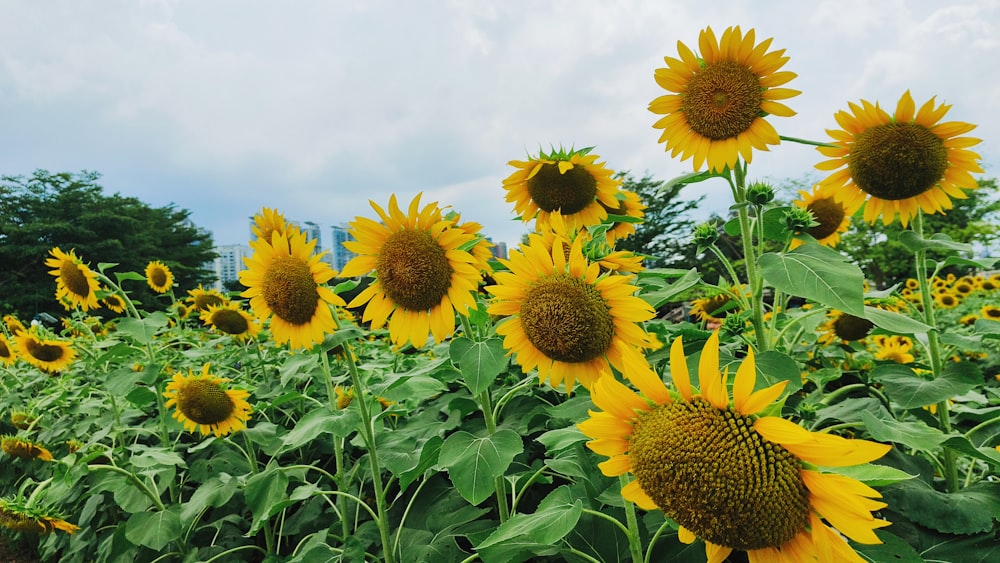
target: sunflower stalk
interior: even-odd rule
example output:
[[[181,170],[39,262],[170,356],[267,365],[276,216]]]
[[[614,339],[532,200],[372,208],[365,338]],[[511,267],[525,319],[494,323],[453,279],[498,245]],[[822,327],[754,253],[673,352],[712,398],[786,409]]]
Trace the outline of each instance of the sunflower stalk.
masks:
[[[332,376],[328,354],[319,346],[318,351],[321,361],[322,371],[331,411],[335,411],[338,409],[336,392],[332,380]],[[343,438],[336,436],[333,439],[336,474],[334,481],[341,491],[346,490],[346,480],[344,474]],[[337,507],[341,515],[341,524],[344,541],[346,541],[350,534],[349,523],[346,518],[346,500],[341,496],[337,496],[336,501]]]
[[[637,516],[634,503],[623,498],[624,509],[626,514],[627,533],[630,555],[633,562],[638,562],[643,561],[643,554]],[[624,488],[629,482],[625,475],[619,475],[619,484]]]
[[[929,285],[926,249],[923,245],[915,250],[916,271],[923,311],[924,323],[931,327],[927,335],[928,339],[927,348],[931,366],[932,378],[936,380],[941,376],[943,369],[942,354],[935,314],[934,305]],[[946,447],[943,450],[943,474],[948,492],[955,492],[959,490],[959,479],[955,451]],[[947,434],[951,432],[950,410],[949,401],[945,399],[937,403],[937,416],[941,431]],[[911,224],[911,228],[922,241],[924,237],[923,224],[923,211],[918,209]]]
[[[770,341],[766,332],[763,320],[763,286],[762,279],[757,269],[758,252],[753,241],[753,230],[750,219],[746,196],[746,163],[739,160],[733,170],[733,178],[730,182],[736,206],[740,228],[740,238],[743,246],[744,264],[748,283],[751,289],[751,320],[754,327],[755,335],[754,339],[756,343],[758,352],[768,351]],[[764,244],[761,238],[760,244]]]

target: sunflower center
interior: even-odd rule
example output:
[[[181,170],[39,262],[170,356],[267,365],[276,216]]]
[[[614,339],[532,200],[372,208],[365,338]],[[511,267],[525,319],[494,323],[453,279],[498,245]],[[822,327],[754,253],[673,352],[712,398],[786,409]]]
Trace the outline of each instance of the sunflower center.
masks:
[[[783,545],[804,529],[809,517],[809,493],[801,477],[799,461],[780,445],[767,441],[753,429],[752,420],[729,409],[719,410],[700,397],[690,402],[679,401],[664,405],[641,415],[634,424],[629,449],[633,472],[644,492],[669,516],[706,541],[740,550],[752,550]]]
[[[735,309],[730,306],[732,300],[730,296],[726,294],[719,294],[705,299],[702,305],[702,309],[705,314],[712,318],[724,318]]]
[[[942,178],[949,164],[947,151],[941,138],[925,127],[911,123],[889,123],[867,129],[857,136],[849,157],[848,166],[854,183],[871,196],[886,200],[902,200],[919,195],[933,188]]]
[[[167,285],[167,276],[164,268],[157,267],[152,269],[150,280],[154,286],[159,287],[163,287]]]
[[[692,130],[712,140],[720,140],[735,137],[749,129],[752,124],[761,114],[760,106],[763,100],[762,90],[758,76],[745,66],[733,61],[723,61],[706,67],[692,77],[683,96],[681,110]]]
[[[833,325],[835,335],[845,341],[853,341],[862,339],[870,332],[874,325],[871,321],[852,315],[844,313],[837,318]]]
[[[520,309],[520,320],[525,335],[534,346],[549,358],[557,361],[573,363],[586,362],[596,358],[608,349],[612,341],[614,328],[612,315],[607,304],[597,289],[584,281],[565,274],[553,274],[542,278],[529,289]]]
[[[564,215],[574,214],[582,210],[594,201],[597,194],[597,180],[585,167],[577,165],[561,174],[557,163],[547,163],[542,165],[539,171],[527,181],[527,188],[533,202],[542,210],[548,212],[559,211]]]
[[[212,314],[211,319],[212,325],[223,332],[232,335],[240,335],[246,333],[249,328],[249,324],[246,318],[237,311],[229,309],[221,309]]]
[[[1000,319],[1000,308],[987,308],[982,311],[984,317],[991,319]]]
[[[216,305],[220,305],[223,303],[223,299],[219,296],[211,293],[198,294],[194,299],[194,305],[197,310],[202,311],[206,310],[211,306]]]
[[[66,350],[62,347],[57,345],[46,344],[32,338],[28,338],[26,342],[26,347],[31,356],[43,362],[49,363],[59,361],[64,355]]]
[[[837,232],[845,217],[845,211],[843,205],[837,202],[831,197],[816,199],[806,207],[811,211],[819,225],[810,228],[806,231],[817,240],[821,240]]]
[[[82,269],[76,264],[68,260],[63,260],[60,266],[60,277],[67,290],[76,295],[82,297],[87,297],[90,293],[90,287],[87,277]]]
[[[391,234],[383,244],[376,265],[377,276],[384,291],[395,304],[411,311],[427,311],[439,305],[451,286],[451,279],[453,271],[445,251],[429,232],[421,230],[404,230]]]
[[[9,358],[13,356],[11,349],[9,348],[4,340],[0,339],[0,358]]]
[[[282,256],[274,258],[263,277],[262,293],[268,305],[278,317],[293,325],[303,325],[309,323],[315,314],[320,297],[308,264],[293,256]]]
[[[183,415],[195,423],[207,425],[215,425],[221,423],[231,416],[235,408],[234,404],[222,388],[216,383],[204,380],[193,380],[185,383],[177,392],[177,408]]]

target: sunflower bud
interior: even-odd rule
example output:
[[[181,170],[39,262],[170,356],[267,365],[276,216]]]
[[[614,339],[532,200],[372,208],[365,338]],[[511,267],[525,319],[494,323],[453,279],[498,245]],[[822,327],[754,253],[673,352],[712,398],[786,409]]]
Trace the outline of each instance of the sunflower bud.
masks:
[[[699,225],[693,230],[693,240],[700,252],[714,244],[718,240],[719,236],[716,224],[711,222],[707,222]]]
[[[747,187],[747,200],[752,204],[758,206],[764,205],[772,201],[775,196],[774,188],[770,184],[763,182],[756,182]]]
[[[796,233],[800,233],[810,228],[819,224],[815,219],[811,211],[797,206],[793,206],[788,208],[785,212],[784,218],[786,227],[790,232]]]

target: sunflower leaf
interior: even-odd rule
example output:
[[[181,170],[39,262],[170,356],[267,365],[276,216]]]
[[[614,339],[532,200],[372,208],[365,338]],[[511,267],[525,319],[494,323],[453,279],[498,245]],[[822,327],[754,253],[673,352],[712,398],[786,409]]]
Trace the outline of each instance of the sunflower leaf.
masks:
[[[905,247],[912,252],[923,249],[928,250],[946,251],[947,250],[969,253],[973,252],[971,244],[956,242],[946,235],[942,233],[937,233],[926,239],[922,238],[918,233],[910,230],[905,230],[900,233],[898,240]]]
[[[910,334],[927,333],[932,327],[905,315],[894,312],[881,309],[874,307],[864,306],[864,317],[879,327],[893,333],[900,334]]]
[[[863,292],[864,275],[858,266],[844,258],[840,253],[817,244],[806,244],[788,253],[766,253],[760,257],[759,262],[764,279],[771,285],[782,292],[812,300],[829,307],[860,317],[864,317]]]
[[[180,537],[182,529],[180,518],[177,513],[180,509],[181,505],[174,505],[165,510],[154,512],[138,512],[131,515],[125,525],[125,537],[134,544],[144,546],[154,550],[161,550],[168,544]]]
[[[829,471],[852,478],[874,487],[880,487],[885,486],[917,477],[902,470],[884,465],[868,463],[861,465],[830,468]]]
[[[472,504],[477,506],[495,492],[494,480],[505,472],[516,455],[523,451],[523,445],[520,435],[508,429],[502,429],[487,437],[477,437],[469,432],[459,431],[449,436],[442,445],[439,456],[439,464],[447,469],[451,480],[462,497]]]
[[[1000,483],[982,481],[960,491],[949,493],[938,491],[921,479],[912,479],[895,484],[882,491],[886,502],[895,510],[903,514],[914,522],[940,532],[955,534],[971,534],[991,530],[995,519],[1000,516]]]
[[[967,392],[983,381],[980,369],[970,362],[949,364],[937,379],[928,379],[918,376],[911,368],[895,363],[878,365],[871,372],[872,379],[882,384],[887,394],[895,405],[905,409],[917,408],[938,403]]]
[[[531,514],[518,514],[502,524],[476,548],[484,562],[517,562],[529,560],[538,555],[554,555],[559,552],[558,542],[573,530],[582,515],[582,502],[578,499],[572,499],[568,486],[561,486],[555,490],[542,500],[537,510]]]
[[[894,420],[880,420],[869,412],[863,410],[860,414],[863,423],[873,439],[880,442],[891,442],[903,445],[914,450],[923,451],[934,451],[950,437],[937,429],[920,422],[902,422]]]
[[[477,396],[489,388],[496,377],[507,368],[508,360],[503,345],[503,341],[499,338],[492,338],[479,342],[475,342],[465,337],[459,337],[452,340],[450,347],[450,357],[457,361],[465,383],[473,395]]]

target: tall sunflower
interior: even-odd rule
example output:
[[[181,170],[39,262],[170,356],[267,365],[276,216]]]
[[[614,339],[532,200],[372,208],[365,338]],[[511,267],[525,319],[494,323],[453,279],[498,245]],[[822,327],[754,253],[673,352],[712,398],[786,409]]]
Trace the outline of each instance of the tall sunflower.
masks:
[[[581,252],[583,237],[577,237],[569,248],[564,240],[557,239],[551,248],[540,235],[533,234],[520,250],[512,252],[509,260],[499,260],[509,270],[493,274],[497,284],[485,287],[495,298],[486,311],[507,317],[497,325],[496,332],[504,337],[504,347],[513,354],[525,373],[537,368],[541,382],[548,379],[554,388],[564,383],[567,392],[571,391],[577,379],[588,390],[600,373],[611,368],[622,369],[625,355],[640,355],[639,350],[654,347],[654,341],[639,324],[656,315],[651,305],[635,295],[638,288],[631,283],[633,276],[602,272],[599,264],[589,262]]]
[[[524,223],[536,218],[536,229],[542,228],[548,223],[550,214],[558,211],[572,230],[597,225],[607,218],[609,208],[614,209],[620,205],[618,198],[620,181],[614,177],[614,171],[605,167],[603,162],[596,162],[600,157],[588,152],[592,149],[566,150],[561,148],[547,153],[541,152],[525,161],[511,160],[508,164],[518,169],[502,182],[506,191],[505,201],[514,203],[515,209]]]
[[[745,551],[750,562],[815,560],[863,561],[839,534],[863,544],[882,543],[873,531],[890,523],[874,518],[871,512],[887,506],[873,499],[882,495],[857,480],[834,473],[825,473],[814,466],[837,467],[866,463],[884,455],[892,446],[809,431],[783,418],[761,415],[783,392],[785,381],[755,392],[756,367],[752,348],[736,371],[731,398],[728,386],[728,370],[719,372],[719,334],[714,332],[703,348],[698,366],[699,391],[693,390],[681,338],[674,340],[670,352],[670,368],[676,392],[669,391],[657,374],[642,362],[626,365],[626,374],[640,392],[636,393],[610,375],[603,375],[595,384],[590,396],[599,409],[577,427],[589,437],[589,449],[610,458],[598,466],[606,476],[634,475],[634,479],[622,488],[621,495],[646,510],[660,509],[679,525],[679,539],[687,544],[703,538],[709,562],[720,563],[734,550]]]
[[[967,149],[979,143],[979,139],[960,136],[976,127],[963,122],[940,122],[951,106],[944,104],[936,105],[933,97],[917,109],[908,90],[900,99],[893,115],[865,100],[859,105],[849,102],[850,112],[840,110],[834,117],[842,129],[826,131],[834,139],[831,146],[818,147],[819,152],[830,159],[816,164],[817,169],[834,172],[820,183],[834,190],[839,201],[851,206],[865,204],[864,219],[873,224],[879,216],[885,224],[892,223],[897,215],[903,227],[921,210],[927,214],[942,213],[953,207],[951,198],[962,199],[968,197],[963,190],[977,189],[978,183],[971,174],[984,172],[978,163],[979,155]]]
[[[233,336],[241,340],[256,337],[260,330],[260,324],[237,303],[229,302],[221,305],[210,305],[206,310],[201,312],[200,317],[203,323],[219,331]]]
[[[250,305],[260,322],[270,318],[271,331],[277,344],[288,342],[292,348],[308,348],[323,341],[326,334],[334,331],[335,323],[330,305],[344,306],[346,302],[324,284],[337,274],[322,259],[323,253],[313,254],[317,240],[306,241],[306,234],[299,231],[285,233],[274,231],[270,242],[259,240],[249,242],[255,253],[244,261],[249,269],[239,272],[240,282],[249,288],[240,295],[250,298]]]
[[[227,389],[224,384],[229,383],[229,379],[215,376],[209,373],[210,365],[204,364],[201,374],[195,374],[192,369],[187,376],[175,372],[173,379],[167,386],[163,396],[167,399],[166,408],[175,407],[173,417],[184,425],[185,430],[193,432],[197,429],[202,436],[214,433],[217,438],[244,429],[252,409],[246,399],[250,395],[246,390]]]
[[[163,294],[167,292],[173,287],[174,281],[174,277],[169,267],[160,261],[150,261],[145,268],[145,277],[150,288],[157,293]]]
[[[5,334],[0,333],[0,365],[8,366],[16,362],[17,356],[13,344],[10,342]]]
[[[50,250],[51,257],[46,260],[45,265],[54,269],[48,272],[56,277],[57,285],[56,297],[69,309],[77,307],[84,311],[99,308],[97,293],[99,289],[99,284],[95,273],[75,255],[75,250],[71,249],[68,255],[56,247]]]
[[[37,368],[48,373],[54,373],[66,369],[74,360],[77,354],[68,342],[52,339],[45,339],[33,328],[22,332],[14,337],[18,356]]]
[[[655,69],[655,81],[664,89],[673,93],[658,97],[649,104],[649,111],[664,116],[654,124],[654,128],[664,130],[659,140],[673,156],[681,154],[681,160],[693,159],[694,170],[698,172],[706,162],[711,172],[734,167],[740,156],[747,162],[751,161],[753,149],[768,151],[768,145],[778,145],[780,141],[778,133],[764,117],[770,115],[785,117],[795,115],[794,111],[778,101],[798,95],[798,91],[780,87],[797,76],[793,72],[779,70],[787,61],[784,49],[768,52],[772,38],[756,43],[754,30],[750,29],[744,36],[739,26],[725,29],[719,41],[710,27],[702,30],[699,36],[700,57],[684,44],[678,41],[679,58],[665,57],[667,68]]]
[[[395,195],[390,196],[388,212],[374,202],[369,202],[382,222],[360,216],[350,223],[349,231],[354,240],[345,242],[344,246],[357,255],[342,268],[341,277],[356,277],[375,272],[375,280],[348,304],[351,309],[365,305],[362,319],[376,329],[382,328],[387,322],[392,343],[399,348],[409,342],[416,347],[424,346],[430,333],[438,344],[452,334],[455,328],[455,313],[466,314],[468,309],[476,307],[474,294],[481,279],[482,260],[466,249],[471,245],[478,246],[475,222],[457,226],[453,219],[444,218],[438,204],[432,203],[420,207],[421,194],[416,195],[405,214],[399,207]]]
[[[205,289],[201,284],[196,288],[188,290],[188,296],[185,300],[191,305],[191,309],[200,312],[207,310],[211,305],[224,305],[230,300],[218,290],[213,288]],[[186,314],[181,317],[186,317]]]
[[[840,242],[840,234],[846,232],[850,225],[851,216],[857,211],[858,207],[851,207],[835,198],[834,192],[828,188],[823,188],[817,184],[813,188],[811,193],[803,190],[798,191],[800,198],[791,202],[796,206],[811,212],[818,225],[808,228],[804,232],[815,238],[820,245],[834,247]],[[794,237],[790,246],[793,249],[803,244],[802,240]]]

